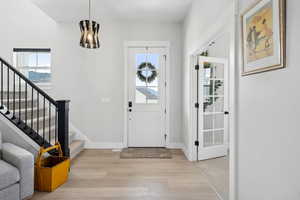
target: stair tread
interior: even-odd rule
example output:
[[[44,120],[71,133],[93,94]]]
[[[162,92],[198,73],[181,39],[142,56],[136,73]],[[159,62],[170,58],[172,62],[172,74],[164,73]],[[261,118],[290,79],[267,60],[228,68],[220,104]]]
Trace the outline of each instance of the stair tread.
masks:
[[[74,140],[70,145],[70,153],[71,159],[72,159],[83,150],[85,141],[83,140]]]
[[[54,132],[55,128],[54,126],[51,126],[50,129],[51,132]],[[46,133],[49,132],[49,127],[45,127],[45,131]],[[39,133],[42,133],[43,132],[43,128],[40,128],[39,131]]]
[[[7,93],[8,91],[7,90],[3,90],[3,93]],[[25,93],[26,92],[21,90],[21,93]],[[9,93],[13,93],[14,92],[10,90]],[[19,91],[19,90],[15,92],[16,93],[20,92]]]
[[[44,118],[41,116],[38,117],[40,118],[33,118],[33,122],[40,121],[42,121]],[[45,122],[47,123],[48,122],[49,124],[49,117],[47,116],[45,116]],[[31,123],[31,119],[27,119],[27,123],[28,125],[30,121]],[[55,117],[56,116],[51,116],[51,120],[52,118],[54,121]],[[24,119],[23,121],[25,121]]]
[[[71,135],[75,135],[77,133],[74,131],[69,131],[70,136]]]
[[[17,102],[22,101],[20,102],[26,101],[26,98],[22,98],[18,99],[20,98],[15,98],[15,102]],[[4,100],[3,98],[3,102],[9,102],[7,101],[12,102],[13,102],[13,98],[8,98],[10,99],[5,98]],[[27,101],[28,103],[30,101],[31,103],[32,100],[28,98]],[[37,99],[33,99],[33,101],[37,101]]]
[[[35,108],[34,106],[32,110],[31,107],[28,107],[27,110],[28,112],[31,112],[31,110],[35,111],[40,110],[43,110],[43,108],[40,108],[38,109],[36,105]],[[14,111],[17,113],[21,111],[21,112],[25,112],[26,110],[25,108],[21,108],[21,110],[17,109]]]
[[[74,137],[76,133],[73,133],[69,132],[69,136],[70,142],[69,141],[70,145],[74,142],[72,141],[76,141],[73,139],[72,140],[73,135]],[[51,144],[54,144],[55,142],[55,135],[54,134],[50,135],[52,136],[51,139]],[[43,135],[41,134],[40,134],[41,136]],[[46,139],[48,139],[47,137]]]
[[[19,115],[20,110],[16,109],[15,112],[15,116],[18,117]],[[43,120],[43,111],[42,111],[39,116],[39,119],[42,120]],[[7,109],[1,109],[1,112],[4,113],[7,111],[8,111]],[[33,120],[34,122],[38,119],[36,115],[35,114]],[[28,113],[26,114],[31,114],[31,109],[27,109],[27,110]],[[55,114],[52,114],[51,117],[52,120],[54,118],[55,120]],[[49,120],[49,115],[47,115],[46,114],[45,119]],[[26,109],[21,109],[21,112],[24,112],[26,111]],[[14,111],[10,110],[9,111],[9,114],[12,114],[13,112]],[[29,117],[26,118],[28,119],[26,120],[31,121],[31,118]],[[32,110],[36,111],[39,109],[35,109],[35,108]],[[25,115],[24,113],[22,114]],[[41,110],[40,108],[39,110]],[[21,116],[22,118],[22,115]]]
[[[84,140],[73,140],[73,141],[70,145],[70,150],[72,151],[73,150],[84,143]]]

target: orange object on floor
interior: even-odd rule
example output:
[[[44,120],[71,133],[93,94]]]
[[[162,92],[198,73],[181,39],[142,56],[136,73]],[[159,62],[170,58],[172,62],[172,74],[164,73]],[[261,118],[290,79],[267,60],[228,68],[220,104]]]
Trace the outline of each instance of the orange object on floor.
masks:
[[[45,148],[41,147],[35,164],[35,188],[37,191],[48,192],[52,192],[67,181],[70,167],[70,160],[68,157],[64,157],[62,151],[61,147],[59,143],[57,143],[57,144],[51,147],[45,149]],[[59,152],[59,156],[53,156],[43,157],[44,154],[50,151],[57,149]]]

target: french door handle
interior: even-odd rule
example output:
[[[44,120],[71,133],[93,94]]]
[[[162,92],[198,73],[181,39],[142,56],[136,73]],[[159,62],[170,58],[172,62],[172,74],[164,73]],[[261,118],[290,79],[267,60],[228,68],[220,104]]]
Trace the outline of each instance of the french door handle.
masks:
[[[229,111],[225,111],[224,113],[225,115],[229,115]]]

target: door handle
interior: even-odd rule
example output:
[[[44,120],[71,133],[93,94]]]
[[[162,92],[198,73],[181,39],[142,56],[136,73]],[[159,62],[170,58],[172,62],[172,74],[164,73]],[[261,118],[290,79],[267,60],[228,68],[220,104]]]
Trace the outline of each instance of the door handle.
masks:
[[[128,107],[131,108],[132,106],[132,101],[129,101],[128,103]]]
[[[132,112],[132,109],[127,110],[130,112]]]

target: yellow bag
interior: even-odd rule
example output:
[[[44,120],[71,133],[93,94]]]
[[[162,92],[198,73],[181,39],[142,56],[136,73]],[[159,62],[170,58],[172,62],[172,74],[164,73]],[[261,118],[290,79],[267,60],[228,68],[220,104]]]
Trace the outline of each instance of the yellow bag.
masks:
[[[37,157],[35,165],[35,189],[38,191],[47,192],[51,192],[67,181],[70,167],[70,160],[68,157],[64,157],[62,151],[61,147],[59,143],[55,144],[57,145],[44,149],[42,146]],[[59,156],[51,156],[44,158],[43,159],[43,154],[55,149],[59,150]]]

